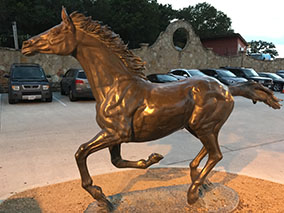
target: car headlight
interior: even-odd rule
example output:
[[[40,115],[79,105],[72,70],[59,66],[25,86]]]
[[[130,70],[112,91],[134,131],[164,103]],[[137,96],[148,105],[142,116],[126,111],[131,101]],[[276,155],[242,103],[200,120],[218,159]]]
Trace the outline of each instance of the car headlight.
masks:
[[[42,86],[43,90],[48,90],[49,89],[49,85],[44,85]]]
[[[12,89],[16,91],[19,91],[20,90],[20,86],[18,85],[12,85]]]

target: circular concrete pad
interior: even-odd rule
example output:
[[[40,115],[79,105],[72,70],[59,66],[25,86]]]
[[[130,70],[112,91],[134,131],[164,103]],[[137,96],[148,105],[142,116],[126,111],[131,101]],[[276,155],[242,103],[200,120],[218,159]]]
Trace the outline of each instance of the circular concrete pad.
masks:
[[[187,191],[190,185],[180,185],[164,187],[154,188],[138,191],[113,195],[108,197],[115,207],[114,213],[143,213],[147,212],[164,213],[202,212],[218,213],[223,212],[225,213],[234,211],[238,205],[239,201],[238,194],[230,188],[220,184],[214,183],[209,188],[205,189],[202,187],[200,198],[195,204],[191,205],[187,204]],[[86,210],[85,213],[105,212],[100,210],[96,202],[92,202]]]

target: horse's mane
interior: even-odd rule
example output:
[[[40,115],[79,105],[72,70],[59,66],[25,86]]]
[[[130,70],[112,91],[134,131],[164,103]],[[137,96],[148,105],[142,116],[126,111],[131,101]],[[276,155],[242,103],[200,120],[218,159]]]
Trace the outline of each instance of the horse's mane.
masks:
[[[111,31],[109,27],[105,25],[101,25],[98,21],[92,21],[91,17],[87,17],[82,14],[77,12],[73,12],[70,16],[74,25],[78,28],[82,29],[85,32],[95,37],[105,44],[105,45],[113,50],[115,54],[119,56],[119,57],[127,68],[135,74],[145,79],[145,75],[142,71],[145,70],[145,64],[140,57],[134,55],[132,51],[131,52],[122,40],[119,35]]]

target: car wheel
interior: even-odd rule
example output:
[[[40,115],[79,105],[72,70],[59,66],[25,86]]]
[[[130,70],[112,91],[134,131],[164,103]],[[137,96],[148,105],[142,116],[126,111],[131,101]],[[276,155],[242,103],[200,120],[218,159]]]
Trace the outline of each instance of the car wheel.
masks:
[[[276,91],[281,91],[282,87],[282,85],[280,84],[274,84],[273,86],[273,90]]]
[[[69,89],[69,97],[70,101],[76,101],[77,99],[74,95],[74,91],[71,89]]]
[[[16,102],[16,100],[9,97],[8,100],[9,104],[15,104]]]
[[[46,102],[52,102],[53,99],[52,96],[48,98],[46,98]]]
[[[66,95],[66,94],[63,88],[62,89],[62,85],[60,90],[61,94],[62,95]]]

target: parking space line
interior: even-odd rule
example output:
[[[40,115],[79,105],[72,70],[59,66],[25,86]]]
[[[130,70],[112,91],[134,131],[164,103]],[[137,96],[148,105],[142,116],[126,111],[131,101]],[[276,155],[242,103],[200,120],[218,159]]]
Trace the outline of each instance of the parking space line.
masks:
[[[53,99],[54,99],[58,102],[65,107],[68,106],[66,104],[54,96],[53,95]]]

